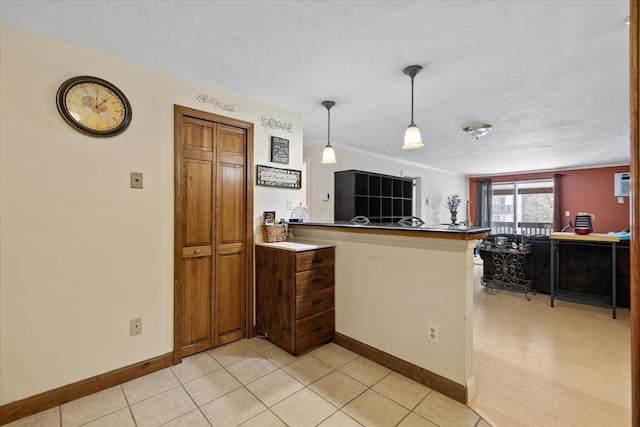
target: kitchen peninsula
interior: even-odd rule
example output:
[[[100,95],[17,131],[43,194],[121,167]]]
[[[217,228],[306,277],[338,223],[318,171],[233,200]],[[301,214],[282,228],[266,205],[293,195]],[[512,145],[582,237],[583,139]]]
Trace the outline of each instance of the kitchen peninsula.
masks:
[[[335,245],[335,342],[466,404],[475,394],[475,378],[473,374],[472,308],[473,294],[472,253],[477,240],[485,237],[489,229],[456,227],[405,227],[395,224],[355,224],[347,223],[293,223],[288,225],[295,238]]]

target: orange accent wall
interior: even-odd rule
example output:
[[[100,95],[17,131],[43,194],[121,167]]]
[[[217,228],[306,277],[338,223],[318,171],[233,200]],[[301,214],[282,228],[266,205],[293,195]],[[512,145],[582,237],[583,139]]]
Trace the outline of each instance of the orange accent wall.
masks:
[[[561,183],[561,199],[560,203],[563,225],[570,219],[574,223],[575,215],[579,212],[586,212],[594,215],[595,219],[593,221],[594,232],[605,233],[612,231],[619,231],[630,226],[630,201],[628,196],[623,196],[624,204],[619,204],[614,194],[614,173],[630,172],[630,166],[570,170],[538,173],[527,173],[510,175],[474,177],[469,178],[469,193],[472,204],[472,221],[476,223],[475,215],[476,195],[476,180],[482,178],[491,178],[493,182],[507,182],[551,178],[558,173],[562,174]],[[571,216],[565,217],[565,211],[569,211]]]

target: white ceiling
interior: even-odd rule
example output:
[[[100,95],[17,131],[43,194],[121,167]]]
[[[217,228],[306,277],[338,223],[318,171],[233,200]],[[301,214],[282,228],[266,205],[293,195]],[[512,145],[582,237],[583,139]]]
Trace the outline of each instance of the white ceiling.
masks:
[[[1,21],[185,78],[296,112],[304,115],[304,144],[326,144],[327,112],[320,102],[327,99],[337,102],[331,111],[331,139],[340,162],[340,149],[347,146],[465,175],[473,175],[625,164],[629,163],[629,28],[624,22],[629,13],[629,0],[581,1],[271,1],[4,1],[0,2]],[[415,79],[415,123],[420,127],[426,146],[422,150],[401,150],[404,131],[410,120],[410,79],[401,72],[405,66],[415,64],[426,67]],[[460,129],[475,122],[490,122],[495,129],[477,142]]]

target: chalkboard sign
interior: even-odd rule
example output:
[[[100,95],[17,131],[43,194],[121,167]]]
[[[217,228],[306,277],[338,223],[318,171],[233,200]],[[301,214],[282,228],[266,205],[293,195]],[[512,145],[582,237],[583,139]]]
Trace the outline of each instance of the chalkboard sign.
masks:
[[[261,165],[257,165],[257,185],[288,188],[297,189],[301,189],[301,171],[295,170],[276,168]]]
[[[273,136],[271,138],[271,162],[285,164],[289,164],[289,140]]]

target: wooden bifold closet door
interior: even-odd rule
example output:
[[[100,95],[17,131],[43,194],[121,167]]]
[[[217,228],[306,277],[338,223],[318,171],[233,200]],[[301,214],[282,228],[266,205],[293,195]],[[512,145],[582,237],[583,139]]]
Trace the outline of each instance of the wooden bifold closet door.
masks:
[[[176,359],[221,345],[247,336],[247,324],[251,324],[252,299],[249,284],[252,280],[252,204],[249,141],[252,128],[250,124],[207,113],[176,106],[175,111],[175,297],[174,359]]]

